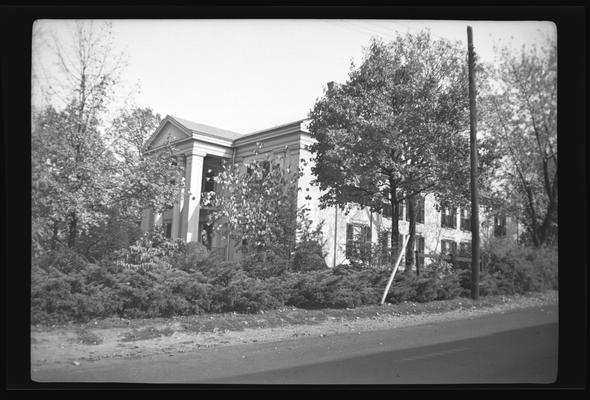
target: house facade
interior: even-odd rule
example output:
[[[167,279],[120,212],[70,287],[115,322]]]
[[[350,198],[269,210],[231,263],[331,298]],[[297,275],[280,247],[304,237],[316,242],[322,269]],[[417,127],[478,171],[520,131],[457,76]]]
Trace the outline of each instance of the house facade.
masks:
[[[185,181],[184,190],[173,208],[163,213],[156,213],[149,209],[144,211],[142,226],[144,232],[160,225],[169,238],[202,243],[210,250],[218,253],[227,259],[235,259],[240,256],[234,245],[215,233],[208,221],[208,213],[213,212],[202,200],[206,192],[215,191],[215,185],[212,179],[220,170],[223,159],[234,162],[248,162],[256,158],[279,161],[284,169],[296,170],[301,167],[303,173],[299,180],[298,207],[305,206],[311,210],[309,216],[316,225],[323,221],[322,231],[325,244],[326,263],[332,267],[364,256],[363,249],[370,246],[386,248],[390,244],[391,217],[386,214],[372,212],[367,208],[351,205],[344,211],[334,207],[320,209],[319,199],[321,194],[319,188],[311,182],[315,179],[312,173],[313,155],[306,149],[314,140],[307,129],[306,120],[300,120],[248,134],[242,134],[197,123],[169,115],[165,117],[146,144],[145,154],[162,151],[169,143],[173,145],[175,161],[183,168]],[[418,261],[421,265],[429,254],[460,254],[471,250],[470,215],[464,210],[453,208],[438,210],[433,194],[428,194],[418,200],[415,249],[418,253]],[[482,227],[480,231],[482,236],[504,236],[516,238],[519,226],[502,217],[487,216],[481,213]],[[400,239],[404,240],[410,230],[404,205],[399,216]]]

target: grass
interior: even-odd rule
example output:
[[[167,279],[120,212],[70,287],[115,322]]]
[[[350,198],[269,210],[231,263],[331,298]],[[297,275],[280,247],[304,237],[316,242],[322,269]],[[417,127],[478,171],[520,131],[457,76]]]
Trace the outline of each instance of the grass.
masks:
[[[310,310],[288,307],[251,314],[228,313],[218,314],[203,314],[188,316],[180,316],[169,318],[137,319],[110,318],[91,321],[85,324],[76,324],[72,323],[62,326],[54,326],[49,327],[35,326],[33,330],[39,330],[61,328],[72,328],[77,330],[79,341],[88,344],[96,344],[98,337],[88,330],[91,329],[130,328],[130,331],[123,335],[122,341],[137,341],[172,335],[177,330],[184,330],[196,333],[211,333],[230,331],[242,331],[246,329],[269,328],[275,328],[290,325],[316,325],[328,320],[351,321],[362,319],[379,318],[389,316],[407,316],[425,314],[443,313],[461,309],[468,310],[486,308],[511,302],[511,296],[485,296],[476,301],[463,297],[447,300],[422,303],[408,302],[392,304],[364,306],[350,309],[320,309]],[[531,293],[527,296],[533,297],[540,294]]]

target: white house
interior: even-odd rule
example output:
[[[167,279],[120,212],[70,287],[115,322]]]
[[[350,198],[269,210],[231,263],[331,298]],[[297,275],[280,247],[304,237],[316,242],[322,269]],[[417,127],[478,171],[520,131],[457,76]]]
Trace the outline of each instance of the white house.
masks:
[[[168,115],[161,121],[160,125],[146,144],[146,153],[156,152],[166,147],[168,142],[173,144],[177,163],[185,169],[185,190],[174,207],[163,214],[154,214],[150,209],[144,212],[142,228],[146,232],[156,225],[163,226],[168,237],[180,238],[189,242],[203,242],[210,250],[219,252],[229,259],[237,257],[236,249],[212,230],[207,223],[207,213],[212,211],[201,202],[203,193],[216,190],[212,181],[205,178],[214,177],[221,167],[221,160],[226,159],[235,162],[246,162],[255,157],[267,158],[280,157],[285,167],[291,167],[293,171],[302,165],[303,174],[299,181],[298,206],[306,205],[311,211],[310,217],[316,223],[323,221],[323,235],[325,242],[326,263],[331,266],[347,262],[363,243],[391,243],[388,236],[391,226],[391,218],[353,205],[348,213],[333,207],[319,209],[319,188],[311,184],[314,178],[311,172],[313,155],[305,148],[314,141],[306,127],[306,120],[300,120],[248,134],[243,134],[205,125]],[[470,248],[471,235],[469,217],[462,209],[436,210],[434,196],[430,194],[421,199],[416,226],[416,250],[420,253],[448,253]],[[482,235],[517,236],[518,225],[499,217],[489,218],[481,214],[480,219],[483,223]],[[399,226],[402,239],[408,234],[409,225],[402,207]],[[255,155],[258,143],[263,143],[262,149]],[[311,161],[305,165],[302,160]]]

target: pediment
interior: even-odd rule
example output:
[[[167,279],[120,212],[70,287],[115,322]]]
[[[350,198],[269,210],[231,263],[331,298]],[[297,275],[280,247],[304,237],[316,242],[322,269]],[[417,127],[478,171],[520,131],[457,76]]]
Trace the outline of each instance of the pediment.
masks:
[[[175,124],[168,120],[164,120],[162,125],[158,128],[152,137],[148,140],[146,148],[148,149],[155,148],[162,146],[169,142],[172,143],[176,142],[180,140],[192,137],[193,136],[182,127]]]

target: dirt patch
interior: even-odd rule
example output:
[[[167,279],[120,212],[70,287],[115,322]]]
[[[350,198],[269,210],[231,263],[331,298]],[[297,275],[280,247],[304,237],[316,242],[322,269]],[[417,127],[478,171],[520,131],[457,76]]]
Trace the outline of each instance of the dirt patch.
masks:
[[[135,358],[155,354],[188,352],[210,347],[237,344],[276,341],[308,336],[325,336],[335,334],[375,330],[452,320],[508,311],[514,309],[556,304],[559,298],[556,291],[520,296],[498,296],[482,298],[477,302],[464,298],[426,303],[404,303],[393,305],[359,307],[354,309],[338,309],[304,310],[290,307],[254,314],[238,314],[234,313],[150,319],[132,320],[114,318],[94,321],[86,324],[42,327],[44,326],[31,326],[31,362],[33,370],[57,364],[72,364],[108,358]]]
[[[77,336],[76,341],[81,344],[88,345],[97,345],[102,343],[103,339],[102,338],[91,331],[86,329],[77,329],[76,332]]]
[[[157,329],[153,327],[149,327],[142,329],[135,329],[135,328],[128,332],[125,332],[121,337],[120,342],[133,342],[137,341],[148,340],[161,337],[162,336],[170,336],[175,332],[172,328]]]

